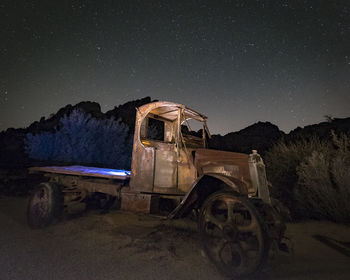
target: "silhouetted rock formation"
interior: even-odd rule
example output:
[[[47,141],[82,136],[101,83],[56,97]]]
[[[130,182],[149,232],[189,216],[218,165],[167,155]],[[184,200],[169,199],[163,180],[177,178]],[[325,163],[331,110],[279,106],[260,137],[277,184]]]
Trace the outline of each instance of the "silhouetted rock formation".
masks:
[[[91,115],[96,118],[104,118],[105,116],[101,111],[100,105],[95,102],[85,101],[77,104],[73,106],[69,104],[59,110],[56,114],[52,114],[47,120],[43,116],[38,123],[38,120],[33,123],[26,129],[27,133],[31,133],[33,134],[40,133],[44,131],[54,131],[59,124],[61,118],[65,115],[70,115],[74,109],[79,109],[86,113]]]
[[[324,139],[328,139],[332,136],[330,132],[333,130],[336,134],[343,133],[350,133],[350,118],[334,118],[329,121],[311,125],[305,126],[304,128],[298,127],[290,132],[286,137],[286,140],[291,141],[295,141],[302,138],[308,138],[316,136]]]
[[[150,97],[147,97],[133,101],[128,102],[122,105],[116,106],[111,110],[106,112],[106,117],[109,118],[114,117],[116,120],[120,118],[124,123],[128,125],[129,129],[129,134],[134,133],[134,129],[136,117],[136,108],[137,108],[145,104],[152,102],[151,98]],[[155,101],[157,100],[152,100]]]
[[[277,126],[272,124],[268,122],[259,122],[237,132],[232,132],[227,134],[223,136],[219,135],[213,135],[209,142],[209,147],[215,149],[231,151],[235,152],[250,153],[253,149],[258,150],[259,153],[263,155],[274,144],[285,135]]]

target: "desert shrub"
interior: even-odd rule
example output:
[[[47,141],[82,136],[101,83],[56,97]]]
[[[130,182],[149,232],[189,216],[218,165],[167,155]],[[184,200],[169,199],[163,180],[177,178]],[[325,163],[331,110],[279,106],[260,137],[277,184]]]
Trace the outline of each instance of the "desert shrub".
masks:
[[[25,142],[25,150],[30,158],[47,161],[56,161],[74,164],[89,164],[108,167],[119,168],[130,168],[132,145],[131,139],[128,134],[128,127],[119,120],[109,119],[101,120],[93,118],[89,115],[79,110],[73,110],[70,115],[66,115],[61,118],[59,126],[54,133],[45,132],[40,134],[27,134]]]
[[[295,191],[295,197],[298,203],[297,206],[299,211],[304,213],[305,217],[327,219],[339,222],[350,222],[350,136],[343,134],[338,136],[333,133],[331,143],[328,150],[323,152],[315,151],[303,161],[297,169],[298,181]]]
[[[30,133],[29,132],[26,136],[25,143],[25,148],[26,152],[29,156],[29,157],[44,161],[49,160],[52,158],[54,150],[55,139],[55,135],[53,133],[47,132],[43,132],[42,134],[38,135],[34,135]]]
[[[307,139],[302,139],[296,142],[286,142],[282,140],[273,146],[265,155],[265,161],[267,169],[267,175],[272,184],[271,192],[273,196],[283,202],[292,212],[295,216],[297,213],[292,209],[296,209],[296,200],[294,196],[294,190],[298,180],[297,168],[302,163],[304,159],[311,155],[315,151],[327,151],[328,149],[329,143],[314,137]]]
[[[268,177],[272,184],[272,195],[282,201],[291,211],[294,218],[308,218],[327,219],[335,221],[350,222],[350,176],[350,135],[342,134],[338,136],[332,132],[332,138],[327,140],[321,140],[315,137],[308,139],[304,138],[297,141],[287,143],[282,141],[275,145],[266,155],[265,159],[267,167]]]

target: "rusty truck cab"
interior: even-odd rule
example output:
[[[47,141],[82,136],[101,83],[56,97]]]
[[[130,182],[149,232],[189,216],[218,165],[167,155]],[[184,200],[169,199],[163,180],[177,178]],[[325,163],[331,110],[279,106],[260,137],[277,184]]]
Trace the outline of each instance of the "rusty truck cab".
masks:
[[[185,194],[190,188],[198,175],[194,164],[192,150],[206,147],[206,135],[208,130],[206,126],[206,116],[203,115],[183,105],[169,102],[155,102],[144,105],[137,109],[136,121],[134,139],[130,188],[136,191],[178,195]],[[190,119],[196,120],[202,124],[203,132],[200,136],[189,135],[181,132],[181,127],[187,127],[186,125]]]

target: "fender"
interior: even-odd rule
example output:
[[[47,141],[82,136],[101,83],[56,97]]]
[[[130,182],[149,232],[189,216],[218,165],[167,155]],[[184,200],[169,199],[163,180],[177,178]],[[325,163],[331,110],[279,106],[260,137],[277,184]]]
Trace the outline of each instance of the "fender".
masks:
[[[209,195],[215,192],[220,190],[229,188],[238,195],[248,195],[248,190],[246,185],[240,180],[236,178],[221,174],[213,173],[206,173],[196,179],[189,191],[179,205],[168,215],[168,219],[174,219],[179,218],[187,214],[191,206],[198,201],[200,206]],[[216,182],[208,188],[207,184],[200,184],[207,179],[211,179]]]

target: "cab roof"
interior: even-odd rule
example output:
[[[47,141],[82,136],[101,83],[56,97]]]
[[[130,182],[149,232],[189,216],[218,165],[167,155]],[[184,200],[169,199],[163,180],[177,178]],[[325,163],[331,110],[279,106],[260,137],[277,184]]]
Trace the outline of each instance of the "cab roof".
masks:
[[[204,122],[207,118],[206,116],[184,105],[176,103],[164,101],[157,101],[140,106],[138,109],[141,114],[145,116],[150,113],[172,121],[176,120],[178,116],[178,108],[183,109],[183,113],[186,119],[196,119],[196,120]]]

